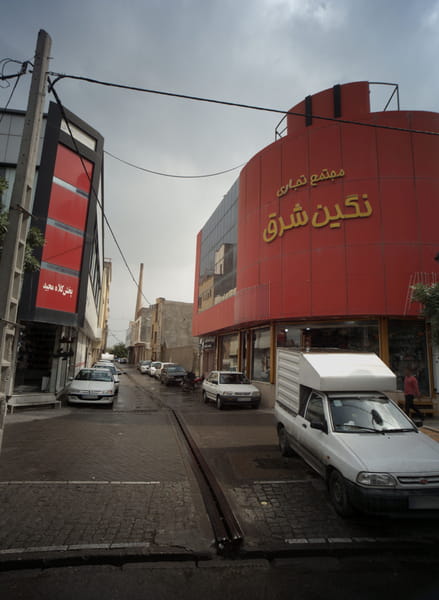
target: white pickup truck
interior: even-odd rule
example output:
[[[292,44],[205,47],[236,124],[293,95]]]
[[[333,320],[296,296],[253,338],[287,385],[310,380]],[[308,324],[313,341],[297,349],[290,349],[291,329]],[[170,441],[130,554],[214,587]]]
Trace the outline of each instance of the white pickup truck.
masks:
[[[331,501],[336,511],[342,516],[347,517],[357,510],[374,513],[395,514],[407,513],[426,514],[439,510],[439,444],[418,430],[422,422],[412,421],[385,393],[396,390],[396,377],[374,353],[302,352],[278,347],[275,415],[280,451],[285,456],[297,453],[326,480]]]

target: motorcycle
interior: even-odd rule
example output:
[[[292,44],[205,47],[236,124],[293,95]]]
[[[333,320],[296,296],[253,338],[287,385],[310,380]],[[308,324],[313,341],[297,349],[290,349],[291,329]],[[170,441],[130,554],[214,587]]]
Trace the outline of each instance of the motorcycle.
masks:
[[[189,392],[193,391],[201,386],[204,377],[200,376],[201,377],[196,377],[192,372],[188,372],[185,376],[181,383],[182,388],[184,392]]]

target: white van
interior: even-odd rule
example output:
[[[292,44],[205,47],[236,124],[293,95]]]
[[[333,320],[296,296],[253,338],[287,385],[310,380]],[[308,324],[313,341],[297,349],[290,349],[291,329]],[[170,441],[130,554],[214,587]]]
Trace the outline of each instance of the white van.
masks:
[[[277,352],[277,373],[275,415],[280,450],[283,455],[298,454],[326,480],[331,501],[336,511],[342,516],[349,516],[356,510],[375,513],[411,513],[422,514],[439,510],[439,444],[418,430],[417,425],[384,393],[396,390],[396,377],[374,353],[348,353],[302,352],[279,348]]]

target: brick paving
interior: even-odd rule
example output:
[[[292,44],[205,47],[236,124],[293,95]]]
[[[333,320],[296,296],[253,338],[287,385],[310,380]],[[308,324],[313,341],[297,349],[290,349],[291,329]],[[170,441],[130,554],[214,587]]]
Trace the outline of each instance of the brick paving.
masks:
[[[0,560],[15,555],[73,552],[134,551],[152,555],[190,553],[208,555],[214,554],[213,537],[201,497],[184,449],[166,412],[160,409],[160,399],[183,411],[187,424],[209,463],[218,476],[244,531],[244,550],[280,550],[304,544],[321,544],[426,540],[436,544],[439,539],[439,520],[400,521],[361,517],[347,520],[338,517],[330,504],[324,483],[298,458],[286,459],[279,456],[271,411],[220,411],[205,405],[195,396],[189,398],[132,372],[122,384],[120,396],[113,411],[75,407],[34,411],[23,410],[8,416],[0,462]],[[432,437],[437,436],[436,422],[428,422]]]
[[[322,544],[326,546],[337,544],[395,544],[399,543],[437,545],[439,538],[439,519],[431,514],[422,519],[420,514],[409,519],[361,515],[348,519],[340,518],[331,505],[324,481],[298,457],[282,458],[278,449],[273,417],[268,411],[246,411],[225,412],[219,416],[219,411],[201,415],[186,415],[186,419],[192,425],[193,433],[211,467],[221,474],[224,489],[244,531],[244,549],[250,551],[280,551],[301,545]],[[430,431],[423,431],[437,436],[436,423],[429,420]]]
[[[210,553],[213,536],[205,514],[203,502],[182,445],[170,423],[166,412],[160,412],[145,397],[142,405],[138,404],[143,392],[133,386],[127,386],[114,411],[73,407],[56,412],[46,408],[33,412],[25,411],[7,418],[0,464],[0,558],[14,554],[74,551],[96,551],[121,548],[135,548],[144,553]],[[135,412],[124,412],[128,405]]]

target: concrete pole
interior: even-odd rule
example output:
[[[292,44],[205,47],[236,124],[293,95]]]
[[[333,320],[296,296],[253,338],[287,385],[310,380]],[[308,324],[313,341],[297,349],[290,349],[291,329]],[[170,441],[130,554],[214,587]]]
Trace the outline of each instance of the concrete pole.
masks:
[[[37,156],[43,116],[49,58],[51,46],[51,38],[45,31],[39,30],[35,54],[32,79],[29,93],[28,102],[14,184],[12,191],[8,228],[5,238],[0,263],[0,426],[0,452],[2,441],[5,417],[7,408],[6,403],[7,396],[12,393],[15,373],[16,351],[16,337],[18,333],[17,315],[22,283],[26,241],[29,225],[29,218],[32,210],[33,192],[36,170]]]
[[[143,280],[143,273],[144,265],[142,262],[140,265],[139,278],[137,294],[136,303],[135,313],[134,320],[138,319],[140,311],[142,307],[142,302]],[[140,340],[140,335],[139,338]]]

